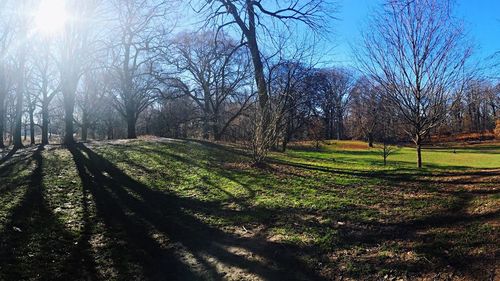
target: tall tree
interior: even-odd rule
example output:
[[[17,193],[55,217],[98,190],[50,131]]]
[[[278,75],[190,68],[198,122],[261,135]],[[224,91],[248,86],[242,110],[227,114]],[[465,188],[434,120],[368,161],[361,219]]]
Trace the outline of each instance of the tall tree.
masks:
[[[322,0],[305,0],[275,1],[265,4],[261,1],[247,0],[218,0],[214,1],[202,1],[202,7],[198,10],[207,14],[207,23],[214,23],[217,27],[220,30],[230,26],[235,26],[242,36],[242,42],[248,49],[251,55],[254,73],[255,84],[257,88],[259,111],[260,115],[255,132],[256,143],[261,143],[255,146],[263,150],[253,154],[258,155],[265,154],[254,160],[257,162],[263,160],[268,148],[266,143],[273,143],[267,139],[274,133],[268,134],[267,130],[270,124],[269,99],[268,83],[266,79],[263,54],[260,49],[263,40],[269,39],[272,43],[272,29],[277,27],[277,23],[284,24],[289,32],[293,22],[299,22],[303,23],[314,30],[320,29],[323,25],[325,17],[329,13],[326,1]]]
[[[112,60],[112,69],[116,76],[117,83],[115,101],[116,108],[127,122],[127,138],[132,139],[137,137],[136,130],[136,124],[140,114],[150,105],[157,90],[154,78],[151,74],[158,56],[159,41],[165,34],[167,29],[163,28],[167,11],[171,6],[168,1],[140,0],[115,0],[112,5],[118,12],[116,35],[110,43]]]
[[[252,97],[248,92],[250,63],[246,51],[237,47],[238,43],[228,36],[219,36],[215,38],[214,32],[206,32],[201,34],[197,33],[181,34],[177,37],[173,45],[171,54],[167,54],[170,64],[175,66],[176,73],[166,79],[169,86],[176,88],[189,97],[196,103],[203,114],[201,118],[203,123],[203,137],[208,140],[209,136],[218,141],[230,125],[248,106]]]
[[[0,4],[0,148],[5,148],[4,139],[4,130],[6,122],[5,118],[6,100],[10,86],[10,79],[9,72],[12,72],[8,69],[11,68],[8,54],[13,37],[13,30],[12,26],[13,22],[13,18],[7,11],[9,7],[10,1],[1,1]]]
[[[60,91],[60,84],[56,66],[53,62],[52,55],[53,48],[50,40],[43,39],[37,45],[35,50],[38,55],[35,61],[34,60],[33,77],[34,91],[38,92],[37,97],[41,113],[41,143],[44,145],[49,144],[49,133],[50,111],[50,105],[54,98]]]
[[[107,83],[109,79],[107,74],[103,71],[87,71],[83,77],[81,90],[77,97],[77,106],[79,113],[79,121],[75,121],[81,127],[81,140],[85,142],[88,140],[89,130],[93,130],[90,132],[95,132],[96,126],[99,122],[99,119],[104,119],[105,115],[105,111],[109,111],[109,99],[107,98],[109,85]]]
[[[15,121],[13,138],[14,149],[23,147],[22,138],[22,117],[24,113],[24,108],[23,106],[26,87],[27,54],[29,41],[28,40],[29,28],[31,18],[29,12],[29,1],[23,0],[17,6],[17,15],[16,33],[17,37],[16,39],[19,43],[16,49],[15,59],[16,69],[16,90],[15,88],[16,96]]]
[[[380,125],[386,121],[382,117],[381,111],[383,110],[380,87],[376,87],[364,76],[357,80],[352,92],[351,114],[354,122],[351,124],[357,132],[356,133],[357,137],[361,137],[367,140],[369,148],[373,146],[377,133],[377,131],[381,129]]]
[[[285,151],[289,142],[296,133],[305,126],[312,112],[312,105],[314,97],[314,93],[308,89],[308,77],[314,74],[312,66],[306,64],[304,59],[304,54],[301,50],[296,53],[294,58],[290,60],[282,59],[270,68],[269,73],[270,89],[275,114],[279,116],[276,125],[277,141],[281,141],[281,150]]]
[[[319,115],[321,115],[325,123],[325,137],[328,139],[340,139],[344,138],[344,120],[351,97],[352,90],[355,81],[352,72],[346,69],[340,68],[332,68],[328,69],[318,69],[313,78],[316,95],[316,108],[320,111]]]
[[[71,145],[75,143],[74,134],[74,117],[76,94],[81,78],[91,59],[95,46],[95,42],[91,30],[95,22],[95,12],[101,0],[88,0],[84,1],[72,0],[66,2],[66,6],[72,16],[67,22],[59,44],[59,56],[58,65],[60,73],[60,86],[63,97],[65,115],[64,119],[65,123],[65,134],[63,142],[67,145]]]
[[[375,14],[370,25],[370,30],[364,33],[363,49],[358,51],[360,61],[365,71],[383,88],[385,93],[397,106],[407,125],[406,130],[415,144],[417,153],[417,167],[422,168],[422,157],[421,152],[423,139],[429,134],[430,130],[440,124],[446,115],[450,94],[461,86],[465,63],[471,52],[461,23],[454,18],[452,1],[434,0],[387,0],[381,12]]]

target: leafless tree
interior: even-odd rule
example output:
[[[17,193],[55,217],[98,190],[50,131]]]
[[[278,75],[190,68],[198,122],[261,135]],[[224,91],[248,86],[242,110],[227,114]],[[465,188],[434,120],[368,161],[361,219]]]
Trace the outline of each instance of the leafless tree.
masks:
[[[74,137],[74,116],[76,93],[82,76],[87,68],[96,49],[96,39],[93,33],[94,29],[90,28],[97,23],[95,23],[97,9],[102,2],[99,0],[93,0],[81,1],[73,0],[66,3],[67,7],[72,15],[72,18],[67,22],[61,39],[57,45],[58,47],[57,62],[60,73],[60,86],[63,97],[65,116],[65,134],[63,142],[67,145],[71,145],[75,142]]]
[[[26,87],[27,55],[29,44],[28,37],[31,18],[30,14],[28,13],[29,9],[29,1],[23,0],[16,4],[13,8],[16,11],[13,29],[15,33],[16,47],[13,54],[15,67],[15,98],[16,100],[13,139],[14,149],[17,149],[23,147],[22,138],[22,119],[24,112],[24,99]]]
[[[52,101],[57,94],[60,93],[60,83],[56,66],[53,62],[53,45],[51,41],[46,39],[41,39],[34,50],[38,56],[34,59],[33,64],[32,84],[35,92],[37,92],[37,102],[41,112],[41,143],[44,145],[49,144],[49,133],[50,111],[50,106]]]
[[[446,115],[450,94],[461,87],[465,64],[471,53],[462,25],[453,15],[452,1],[432,0],[387,0],[380,12],[375,14],[370,24],[370,29],[364,33],[363,50],[357,50],[359,60],[363,68],[383,89],[385,93],[396,106],[407,125],[406,131],[411,137],[416,146],[417,154],[417,166],[422,168],[422,161],[421,150],[424,137],[428,135],[431,129],[437,126]]]
[[[169,63],[175,66],[175,74],[167,76],[164,80],[168,86],[178,89],[181,93],[190,97],[198,106],[203,114],[203,138],[208,139],[210,134],[214,140],[219,140],[229,126],[249,105],[253,96],[248,90],[250,76],[250,62],[244,49],[238,48],[238,43],[228,36],[219,35],[216,39],[213,32],[181,34],[177,37],[172,47],[173,51],[170,55],[167,54]]]
[[[351,125],[355,137],[359,137],[367,140],[369,147],[374,147],[374,142],[381,124],[385,120],[381,120],[382,103],[380,87],[375,87],[371,81],[363,75],[355,84],[352,91],[352,100],[350,108],[350,117],[354,119]]]
[[[273,130],[268,130],[271,118],[269,115],[269,93],[268,84],[266,78],[263,54],[260,49],[263,40],[273,40],[271,29],[279,24],[283,25],[289,32],[294,23],[302,23],[314,30],[320,30],[324,25],[324,21],[328,15],[329,9],[327,1],[323,0],[297,0],[275,1],[266,4],[262,1],[246,0],[218,0],[214,1],[201,1],[201,7],[197,4],[197,10],[206,14],[208,24],[214,23],[218,30],[222,30],[227,27],[236,27],[237,32],[241,33],[242,39],[242,45],[246,46],[250,52],[253,66],[255,83],[257,88],[258,104],[260,112],[258,115],[262,124],[256,126],[256,139],[265,143],[268,143],[269,136],[265,136],[265,133]]]
[[[397,151],[397,147],[386,140],[383,140],[379,149],[383,159],[384,166],[386,166],[388,157],[396,151]]]
[[[155,50],[160,45],[159,41],[163,39],[168,32],[164,24],[168,10],[173,8],[169,1],[138,0],[116,0],[111,3],[119,16],[115,19],[117,25],[112,34],[114,36],[109,44],[109,48],[112,61],[112,70],[116,77],[117,84],[114,96],[115,105],[117,109],[127,122],[127,138],[136,138],[136,125],[139,114],[147,108],[153,100],[153,93],[157,92],[157,87],[155,79],[151,74],[155,67],[155,62],[160,54]]]
[[[313,110],[311,106],[314,102],[314,93],[309,90],[309,79],[314,73],[314,68],[315,62],[312,58],[311,52],[314,50],[306,47],[305,43],[302,43],[291,52],[282,52],[274,62],[267,60],[266,63],[268,70],[269,91],[271,94],[272,109],[271,114],[276,116],[277,123],[271,124],[276,127],[276,147],[281,140],[281,150],[285,151],[288,143],[308,122]]]
[[[106,97],[109,85],[106,84],[107,80],[107,76],[105,72],[101,70],[102,71],[93,70],[95,71],[87,71],[82,78],[82,85],[76,100],[77,107],[79,114],[79,118],[75,118],[77,123],[81,129],[81,140],[85,142],[88,140],[89,133],[89,129],[92,129],[92,132],[95,132],[95,128],[100,118],[106,116],[104,112],[109,110],[109,104],[107,104],[107,97]]]
[[[353,74],[350,70],[341,68],[332,68],[328,69],[318,69],[314,75],[312,87],[316,93],[316,104],[315,108],[319,111],[318,115],[321,115],[325,123],[326,135],[327,140],[335,138],[341,140],[344,136],[344,119],[346,115],[349,104],[351,100],[351,95],[355,80]]]
[[[0,148],[5,148],[4,139],[4,130],[6,122],[5,118],[6,112],[6,99],[11,85],[11,79],[10,75],[12,66],[8,54],[10,48],[13,43],[13,19],[11,14],[7,13],[9,7],[10,1],[1,1],[0,4]]]

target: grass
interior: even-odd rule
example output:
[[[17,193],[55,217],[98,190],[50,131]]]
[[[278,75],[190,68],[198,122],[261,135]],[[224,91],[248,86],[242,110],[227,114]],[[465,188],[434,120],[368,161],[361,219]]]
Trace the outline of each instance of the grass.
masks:
[[[333,280],[337,279],[350,280],[430,280],[434,279],[491,280],[498,276],[500,187],[500,144],[424,149],[425,170],[414,170],[414,150],[403,147],[390,157],[388,166],[383,166],[379,152],[359,142],[329,142],[316,151],[307,144],[293,147],[285,153],[271,153],[268,168],[252,168],[244,151],[234,147],[196,141],[166,140],[139,141],[87,144],[68,149],[56,146],[34,147],[18,152],[0,166],[0,280]]]
[[[456,144],[448,147],[424,147],[423,154],[424,165],[431,170],[434,168],[439,169],[467,169],[474,168],[483,169],[500,167],[500,145],[496,144],[478,145],[469,145],[465,146]],[[354,141],[329,141],[318,151],[312,150],[293,150],[286,154],[288,156],[311,159],[330,160],[337,162],[333,167],[342,167],[342,164],[348,164],[349,168],[359,169],[357,168],[368,169],[383,165],[382,156],[380,149],[374,148],[371,149],[367,148],[365,143]],[[394,169],[408,168],[413,169],[416,164],[416,152],[414,148],[408,147],[401,147],[389,156],[388,164]]]

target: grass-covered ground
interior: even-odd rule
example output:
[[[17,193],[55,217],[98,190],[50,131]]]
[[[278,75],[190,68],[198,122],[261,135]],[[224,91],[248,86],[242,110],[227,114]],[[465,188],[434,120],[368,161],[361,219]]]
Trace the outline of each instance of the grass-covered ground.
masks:
[[[33,147],[17,152],[0,165],[0,280],[382,280],[498,280],[500,245],[500,144],[425,149],[424,155],[425,170],[415,170],[415,152],[409,148],[402,148],[389,157],[389,165],[384,168],[379,151],[359,142],[331,142],[317,151],[309,145],[296,146],[285,153],[272,153],[268,168],[252,168],[244,151],[237,148],[195,141],[161,140],[82,144],[70,149],[57,146]]]

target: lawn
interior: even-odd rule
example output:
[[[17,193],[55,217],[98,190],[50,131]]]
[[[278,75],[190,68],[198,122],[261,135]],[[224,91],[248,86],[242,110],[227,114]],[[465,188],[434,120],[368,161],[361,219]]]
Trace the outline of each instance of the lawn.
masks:
[[[154,139],[81,144],[69,149],[58,146],[32,147],[17,152],[0,165],[0,280],[382,280],[495,280],[500,277],[499,257],[500,195],[500,144],[425,148],[423,156],[425,168],[419,172],[415,168],[415,151],[410,148],[399,148],[389,159],[388,166],[384,166],[378,149],[369,149],[361,142],[327,142],[318,151],[310,144],[297,144],[285,153],[272,152],[266,168],[253,168],[245,151],[237,147],[197,141]]]

